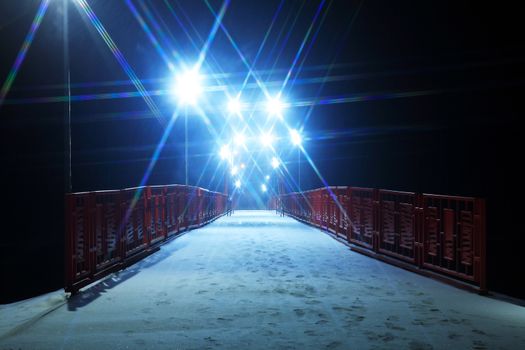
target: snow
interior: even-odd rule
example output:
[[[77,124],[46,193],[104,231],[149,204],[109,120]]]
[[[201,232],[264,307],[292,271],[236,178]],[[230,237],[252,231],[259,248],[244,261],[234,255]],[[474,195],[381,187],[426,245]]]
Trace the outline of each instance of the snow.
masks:
[[[50,303],[55,310],[37,318],[15,316],[22,307],[10,305],[0,308],[0,331],[14,318],[33,320],[0,336],[0,349],[173,349],[233,348],[258,349],[276,348],[287,349],[459,349],[525,349],[525,308],[498,300],[476,295],[389,265],[351,251],[344,245],[318,230],[269,211],[237,211],[232,217],[224,217],[205,227],[190,232],[163,246],[159,252],[89,288],[60,306],[60,301]],[[62,298],[59,291],[47,298]]]
[[[20,331],[20,329],[34,322],[67,302],[66,295],[63,290],[60,290],[48,293],[26,300],[4,305],[0,305],[0,339],[12,333]]]

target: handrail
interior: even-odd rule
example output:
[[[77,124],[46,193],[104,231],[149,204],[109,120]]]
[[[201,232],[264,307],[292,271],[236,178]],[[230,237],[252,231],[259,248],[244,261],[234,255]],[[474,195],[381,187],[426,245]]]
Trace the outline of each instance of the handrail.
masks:
[[[486,273],[486,221],[485,200],[480,198],[429,194],[356,187],[324,187],[300,193],[295,192],[281,195],[271,202],[274,208],[287,215],[330,232],[345,239],[352,248],[361,252],[417,272],[444,280],[450,283],[475,289],[482,293],[487,292]]]
[[[169,238],[183,231],[203,226],[231,211],[227,195],[198,187],[181,185],[137,187],[115,190],[72,193],[66,195],[65,266],[65,290],[72,293],[114,271],[124,268],[157,250],[160,245]]]

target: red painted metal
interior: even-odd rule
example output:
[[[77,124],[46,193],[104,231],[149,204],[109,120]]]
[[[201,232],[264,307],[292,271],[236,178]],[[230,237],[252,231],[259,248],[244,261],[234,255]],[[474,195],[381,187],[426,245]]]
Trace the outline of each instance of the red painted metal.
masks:
[[[416,216],[418,205],[418,197],[416,193],[384,190],[379,190],[379,252],[384,254],[416,264]]]
[[[111,272],[129,265],[156,250],[167,238],[187,229],[202,226],[225,214],[227,198],[224,194],[190,186],[171,185],[167,186],[152,186],[109,191],[102,191],[66,194],[66,208],[65,291],[75,292],[84,286],[97,280]]]
[[[350,228],[349,240],[353,243],[370,249],[374,249],[375,245],[376,228],[375,221],[377,193],[375,189],[352,187],[354,188],[350,188],[350,204],[349,208]]]
[[[435,195],[354,187],[326,187],[299,193],[283,194],[276,199],[282,213],[345,238],[355,249],[377,258],[403,266],[426,275],[438,274],[440,279],[446,279],[453,284],[465,283],[482,292],[486,292],[486,262],[485,229],[486,225],[485,200],[477,198]]]
[[[421,262],[423,267],[461,279],[471,281],[486,286],[485,275],[485,204],[482,199],[423,194],[422,198],[423,216],[422,247]]]

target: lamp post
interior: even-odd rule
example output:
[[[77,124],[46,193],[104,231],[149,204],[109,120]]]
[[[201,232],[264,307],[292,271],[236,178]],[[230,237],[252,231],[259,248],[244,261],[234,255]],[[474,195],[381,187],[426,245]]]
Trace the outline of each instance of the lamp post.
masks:
[[[284,216],[284,213],[282,203],[282,196],[284,193],[284,185],[282,176],[281,172],[279,168],[280,164],[280,162],[276,157],[272,157],[271,165],[275,172],[275,180],[277,188],[277,192],[276,210],[278,213],[279,211],[281,216]]]
[[[185,116],[184,120],[185,138],[185,184],[187,187],[188,183],[188,125],[187,110],[187,106],[185,106]]]
[[[185,185],[189,185],[188,166],[188,105],[194,106],[197,102],[197,100],[202,91],[201,84],[202,78],[196,66],[193,69],[185,71],[177,77],[174,92],[178,99],[179,104],[183,105],[185,109],[184,118],[184,126],[185,144],[184,148],[185,168]]]
[[[298,184],[299,192],[301,192],[301,152],[300,148],[297,149],[298,159]]]
[[[301,175],[300,171],[301,167],[300,168],[301,154],[301,150],[302,138],[300,134],[296,129],[292,129],[291,131],[290,129],[290,135],[292,144],[297,147],[297,155],[298,159],[297,163],[298,173],[298,187],[300,193],[301,191]]]
[[[66,110],[64,114],[64,159],[65,193],[72,193],[72,175],[71,152],[71,96],[70,73],[69,50],[69,21],[68,17],[69,9],[69,0],[63,0],[63,9],[64,13],[63,20],[63,40],[64,78],[67,82],[67,89],[66,93],[67,97],[67,103]]]

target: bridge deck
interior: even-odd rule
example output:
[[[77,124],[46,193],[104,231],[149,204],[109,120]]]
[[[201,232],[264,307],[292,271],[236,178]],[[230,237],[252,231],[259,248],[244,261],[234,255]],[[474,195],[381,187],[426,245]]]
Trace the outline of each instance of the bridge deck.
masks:
[[[519,349],[525,349],[525,308],[463,291],[354,253],[345,246],[317,230],[287,218],[263,211],[238,211],[231,217],[224,217],[205,227],[191,232],[163,246],[159,252],[73,297],[66,304],[6,337],[0,338],[0,349],[117,349],[132,348],[201,349],[205,348],[362,349],[388,348],[409,349]]]

